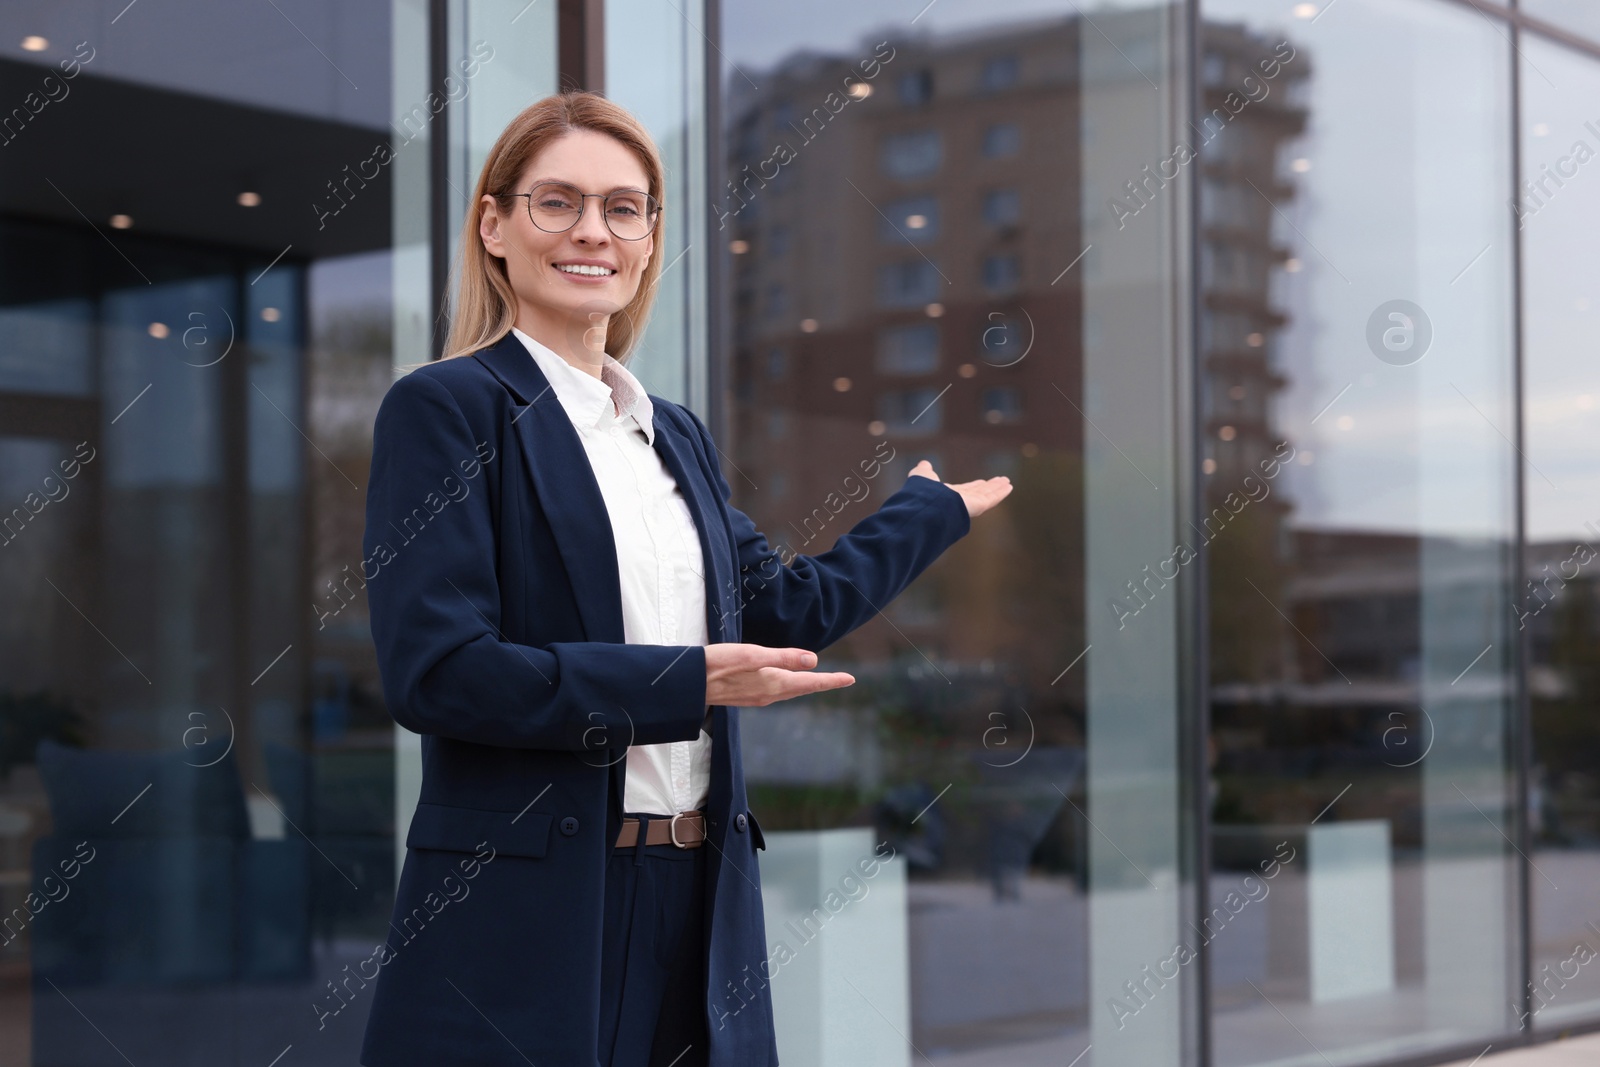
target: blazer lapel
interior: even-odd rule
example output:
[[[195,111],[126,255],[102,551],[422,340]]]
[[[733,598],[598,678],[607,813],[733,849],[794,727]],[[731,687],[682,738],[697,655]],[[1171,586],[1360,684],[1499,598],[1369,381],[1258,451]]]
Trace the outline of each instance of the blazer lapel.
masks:
[[[587,641],[622,643],[625,639],[616,548],[604,500],[578,433],[535,360],[514,335],[508,332],[498,343],[475,354],[514,395],[512,424],[541,506],[549,522],[573,588]]]
[[[701,544],[705,582],[705,603],[709,643],[716,643],[726,640],[724,617],[719,598],[720,592],[731,584],[731,574],[724,573],[724,566],[731,568],[731,563],[712,548],[710,516],[720,513],[709,506],[710,486],[692,459],[691,447],[669,419],[657,417],[653,421],[655,432],[654,446],[677,483],[689,507]]]

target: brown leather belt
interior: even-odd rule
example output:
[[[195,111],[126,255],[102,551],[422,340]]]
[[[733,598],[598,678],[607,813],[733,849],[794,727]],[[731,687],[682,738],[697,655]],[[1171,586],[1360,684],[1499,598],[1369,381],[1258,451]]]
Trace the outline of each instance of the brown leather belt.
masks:
[[[649,818],[645,841],[646,845],[670,844],[682,848],[697,848],[703,844],[706,837],[703,811],[696,809],[678,813],[672,816],[662,815]],[[618,848],[637,845],[639,819],[625,816],[616,843]]]

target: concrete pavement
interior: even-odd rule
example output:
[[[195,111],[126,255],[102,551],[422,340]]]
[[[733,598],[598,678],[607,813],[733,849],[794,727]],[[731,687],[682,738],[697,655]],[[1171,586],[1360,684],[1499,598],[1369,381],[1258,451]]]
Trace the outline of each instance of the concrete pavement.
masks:
[[[1566,1040],[1557,1041],[1532,1048],[1516,1050],[1504,1053],[1490,1053],[1477,1060],[1464,1060],[1448,1067],[1543,1067],[1595,1067],[1600,1064],[1600,1035],[1590,1034]]]

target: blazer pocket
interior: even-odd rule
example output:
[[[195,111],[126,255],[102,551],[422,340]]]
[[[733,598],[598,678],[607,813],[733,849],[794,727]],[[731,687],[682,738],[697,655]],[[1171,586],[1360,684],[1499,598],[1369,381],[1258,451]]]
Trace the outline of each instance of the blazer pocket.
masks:
[[[418,804],[406,838],[407,848],[414,848],[477,853],[485,845],[496,853],[541,859],[547,852],[553,816],[547,813],[519,813],[469,808],[425,802]]]
[[[753,812],[746,813],[753,844],[757,849],[765,850],[765,844],[764,837],[758,822]]]

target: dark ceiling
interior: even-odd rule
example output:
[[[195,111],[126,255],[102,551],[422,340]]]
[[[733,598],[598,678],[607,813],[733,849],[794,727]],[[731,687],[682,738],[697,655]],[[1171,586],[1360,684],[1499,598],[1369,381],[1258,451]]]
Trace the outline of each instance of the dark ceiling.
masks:
[[[369,162],[380,143],[425,158],[428,143],[423,136],[408,143],[390,132],[239,104],[80,73],[61,96],[60,72],[34,65],[0,59],[0,219],[13,223],[62,224],[79,230],[138,281],[133,264],[165,245],[164,261],[182,245],[195,255],[271,260],[290,247],[284,261],[301,261],[388,248],[391,243],[391,186],[393,166]],[[31,268],[0,247],[8,283]],[[327,186],[337,179],[356,191],[342,208]],[[45,79],[52,75],[55,99],[34,114],[24,102],[46,100]],[[262,196],[258,207],[241,207],[236,198],[246,189]],[[119,212],[134,218],[131,229],[113,229],[108,219]],[[362,186],[352,177],[359,169],[376,176]],[[20,242],[38,253],[38,239]],[[21,296],[11,284],[6,303]],[[90,222],[105,236],[94,237]]]

